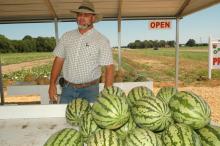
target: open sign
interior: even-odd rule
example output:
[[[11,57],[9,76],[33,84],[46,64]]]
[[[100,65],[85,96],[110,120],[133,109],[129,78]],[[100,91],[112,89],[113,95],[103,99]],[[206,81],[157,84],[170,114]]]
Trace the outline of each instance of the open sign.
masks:
[[[152,20],[154,21],[149,21],[149,29],[170,29],[171,27],[171,23],[172,25],[171,21],[167,20]]]

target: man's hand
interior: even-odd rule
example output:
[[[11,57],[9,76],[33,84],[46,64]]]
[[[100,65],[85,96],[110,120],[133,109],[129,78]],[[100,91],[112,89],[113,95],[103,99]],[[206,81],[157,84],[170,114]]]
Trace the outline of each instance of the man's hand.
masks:
[[[56,85],[50,85],[49,88],[49,92],[48,90],[49,94],[50,102],[55,103],[57,102],[57,90]]]
[[[64,62],[64,58],[56,57],[55,57],[51,72],[50,82],[49,91],[48,90],[50,100],[52,103],[56,103],[57,101],[57,92],[56,83],[58,76],[60,73]]]

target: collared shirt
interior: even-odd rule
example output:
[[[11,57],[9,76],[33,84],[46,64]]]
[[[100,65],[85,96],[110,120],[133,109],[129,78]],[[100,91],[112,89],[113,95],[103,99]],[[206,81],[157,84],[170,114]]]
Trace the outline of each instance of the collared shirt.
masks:
[[[75,83],[85,83],[97,79],[101,76],[101,66],[113,64],[112,49],[110,46],[109,40],[93,28],[87,32],[83,34],[81,34],[78,30],[78,29],[71,31],[67,32],[63,35],[59,41],[59,42],[53,51],[54,55],[59,57],[64,58],[63,70],[63,74],[64,78],[70,82]]]

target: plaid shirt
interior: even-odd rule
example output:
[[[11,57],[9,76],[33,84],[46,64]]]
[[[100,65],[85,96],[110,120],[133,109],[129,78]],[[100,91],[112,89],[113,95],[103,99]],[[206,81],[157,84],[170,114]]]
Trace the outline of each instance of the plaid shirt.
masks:
[[[53,51],[54,55],[59,57],[64,58],[63,73],[64,78],[70,82],[77,83],[85,83],[97,79],[101,76],[101,66],[113,64],[112,50],[110,46],[109,40],[93,28],[87,32],[82,35],[78,30],[78,29],[71,31],[67,32],[63,35],[59,41],[59,42]]]

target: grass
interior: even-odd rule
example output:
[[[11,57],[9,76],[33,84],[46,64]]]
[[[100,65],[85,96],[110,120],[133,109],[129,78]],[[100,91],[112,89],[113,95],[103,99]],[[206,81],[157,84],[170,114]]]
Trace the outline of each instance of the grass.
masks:
[[[122,51],[122,67],[128,72],[132,71],[133,72],[135,71],[136,75],[140,73],[143,77],[144,75],[143,79],[147,79],[149,78],[156,82],[171,81],[175,80],[175,48],[160,48],[159,50],[147,49],[126,49]],[[208,66],[207,68],[208,60],[208,51],[207,47],[197,47],[189,48],[183,47],[185,48],[180,48],[180,53],[179,60],[180,58],[179,69],[179,80],[186,84],[191,84],[200,81],[208,79]],[[220,75],[219,70],[212,70],[212,79],[220,80]],[[115,58],[117,58],[117,51],[115,51]],[[142,63],[138,60],[138,58],[142,60]],[[143,59],[145,59],[145,62],[143,62]],[[150,62],[147,61],[150,60]]]
[[[208,58],[208,50],[206,51],[207,48],[203,47],[199,49],[198,47],[189,48],[183,47],[184,48],[180,48],[179,54],[179,58],[185,59],[189,59],[197,61],[206,61]],[[148,57],[156,57],[160,56],[167,57],[175,57],[176,55],[176,53],[175,48],[160,48],[159,50],[147,49],[134,49],[133,51],[137,52],[138,53],[143,54]]]
[[[43,52],[37,53],[39,52],[35,52],[31,53],[13,53],[1,54],[1,61],[2,65],[16,64],[19,63],[31,61],[38,60],[46,59],[51,58],[53,57],[52,52]]]

